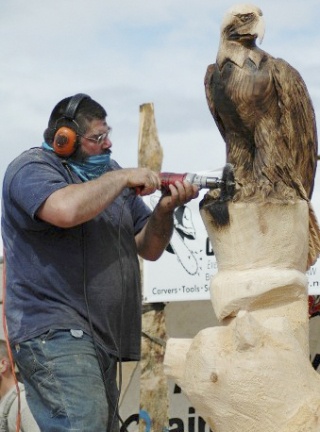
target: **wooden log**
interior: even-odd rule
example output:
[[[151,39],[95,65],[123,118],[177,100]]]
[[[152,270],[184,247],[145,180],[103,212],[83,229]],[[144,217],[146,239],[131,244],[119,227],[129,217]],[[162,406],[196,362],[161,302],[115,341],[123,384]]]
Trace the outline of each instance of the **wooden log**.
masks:
[[[211,287],[212,305],[223,326],[201,330],[190,343],[190,347],[183,361],[180,352],[187,349],[185,340],[168,339],[164,363],[167,375],[175,379],[199,413],[215,432],[320,432],[320,376],[313,370],[309,357],[309,337],[307,278],[305,274],[308,252],[308,202],[299,201],[281,204],[229,203],[230,225],[220,230],[213,224],[209,213],[201,211],[218,262],[218,273],[212,278]]]
[[[151,103],[147,103],[140,105],[140,127],[139,131],[138,154],[138,167],[147,167],[156,172],[160,172],[162,164],[163,158],[163,151],[159,140],[158,135],[154,111],[154,105]]]
[[[143,305],[142,324],[141,356],[140,367],[141,372],[140,381],[140,407],[139,432],[144,432],[147,430],[151,432],[160,432],[166,430],[169,422],[168,415],[168,392],[167,379],[164,373],[163,365],[163,361],[165,350],[166,335],[165,314],[165,305],[162,303]],[[163,153],[158,136],[154,112],[154,107],[152,103],[147,103],[140,106],[139,154],[138,159],[138,163],[140,167],[147,167],[159,173],[162,165]],[[143,261],[140,259],[141,273],[143,276]]]

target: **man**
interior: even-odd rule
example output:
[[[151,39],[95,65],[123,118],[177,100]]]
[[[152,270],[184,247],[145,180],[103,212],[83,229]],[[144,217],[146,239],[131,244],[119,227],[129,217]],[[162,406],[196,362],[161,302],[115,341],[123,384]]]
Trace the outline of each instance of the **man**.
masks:
[[[148,260],[157,260],[169,242],[173,227],[173,213],[175,208],[198,196],[197,186],[178,182],[170,187],[170,195],[163,196],[152,213],[137,194],[148,195],[161,187],[159,175],[146,168],[121,169],[111,157],[110,128],[106,121],[106,110],[87,95],[79,94],[59,102],[53,110],[44,134],[45,141],[41,148],[34,148],[25,152],[8,166],[3,185],[2,231],[6,257],[7,279],[6,314],[10,341],[15,359],[23,376],[29,399],[29,405],[42,431],[119,431],[117,404],[119,396],[116,381],[117,361],[139,360],[140,349],[141,311],[140,275],[137,254]]]
[[[0,340],[0,431],[7,432],[15,432],[17,427],[17,420],[20,416],[20,428],[21,432],[38,432],[39,429],[30,411],[26,401],[25,393],[23,384],[19,382],[17,389],[15,380],[9,358],[5,341]],[[20,408],[19,410],[18,394],[18,390],[20,394]]]

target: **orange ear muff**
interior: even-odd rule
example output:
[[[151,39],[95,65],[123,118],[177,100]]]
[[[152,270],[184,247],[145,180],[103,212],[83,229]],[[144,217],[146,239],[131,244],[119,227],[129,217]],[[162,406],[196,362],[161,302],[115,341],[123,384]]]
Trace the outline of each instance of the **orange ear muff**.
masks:
[[[70,128],[66,127],[62,127],[57,130],[57,131],[54,138],[53,144],[53,148],[55,152],[56,153],[60,156],[68,157],[69,156],[75,151],[75,146],[77,139],[77,135],[75,131]]]

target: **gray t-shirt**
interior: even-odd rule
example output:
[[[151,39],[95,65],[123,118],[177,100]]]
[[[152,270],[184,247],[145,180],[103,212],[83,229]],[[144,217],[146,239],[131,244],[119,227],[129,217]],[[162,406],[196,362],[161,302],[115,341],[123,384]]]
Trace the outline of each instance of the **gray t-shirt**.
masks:
[[[16,432],[16,428],[18,412],[18,399],[17,390],[14,385],[4,396],[0,401],[0,429],[9,432]],[[23,384],[19,383],[20,395],[20,405],[21,403],[20,412],[21,417],[20,430],[23,432],[41,432],[31,413],[27,404],[26,399],[25,392]]]
[[[2,233],[5,252],[7,273],[6,313],[11,345],[15,344],[39,335],[51,329],[80,329],[89,333],[88,313],[98,340],[111,353],[124,359],[138,360],[140,355],[141,307],[140,273],[135,240],[135,236],[143,227],[151,212],[140,197],[131,190],[127,189],[105,210],[92,220],[79,226],[67,229],[59,228],[38,219],[36,214],[38,209],[51,193],[72,183],[81,183],[79,177],[67,169],[64,161],[52,152],[37,147],[23,153],[10,164],[4,177],[2,204]],[[110,169],[121,169],[116,162],[111,161]]]

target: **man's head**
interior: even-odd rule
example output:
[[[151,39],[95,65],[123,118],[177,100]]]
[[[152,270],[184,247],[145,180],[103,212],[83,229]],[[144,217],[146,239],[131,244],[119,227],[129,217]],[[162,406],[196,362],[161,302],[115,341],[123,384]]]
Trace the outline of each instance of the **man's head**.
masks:
[[[51,145],[57,154],[64,157],[68,157],[71,155],[78,157],[77,153],[84,153],[81,157],[94,154],[100,154],[111,147],[111,143],[107,143],[109,129],[106,123],[106,118],[107,114],[105,110],[102,106],[85,94],[77,94],[77,95],[63,99],[54,108],[48,121],[48,127],[44,132],[44,138],[47,144]],[[105,149],[101,145],[104,143]]]

